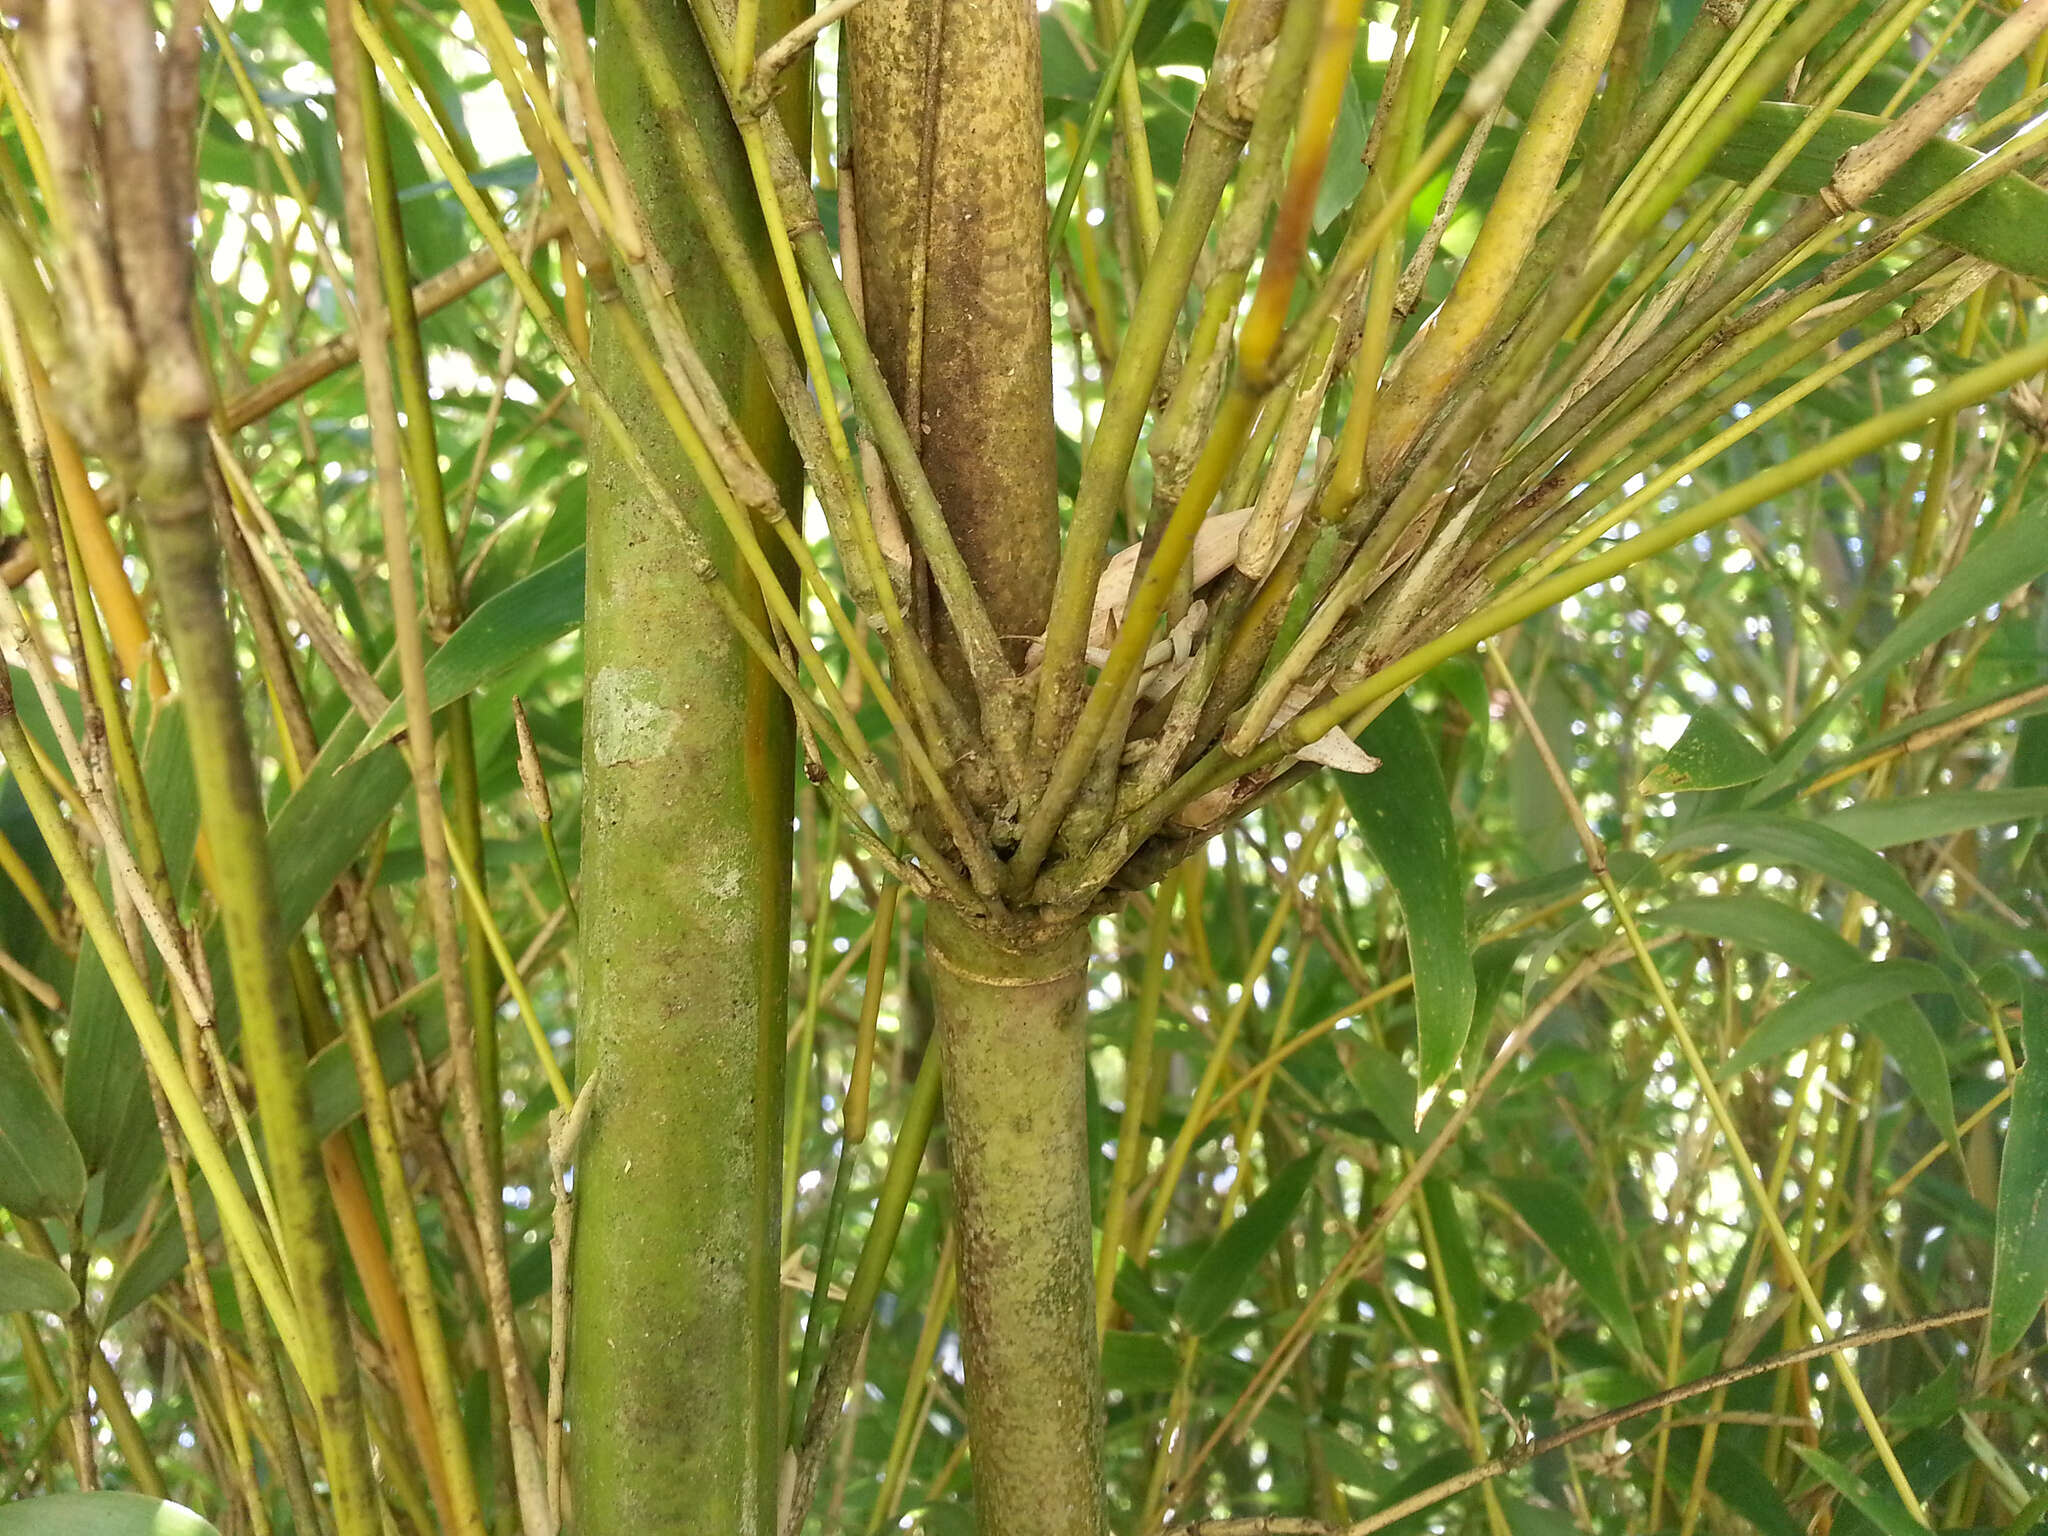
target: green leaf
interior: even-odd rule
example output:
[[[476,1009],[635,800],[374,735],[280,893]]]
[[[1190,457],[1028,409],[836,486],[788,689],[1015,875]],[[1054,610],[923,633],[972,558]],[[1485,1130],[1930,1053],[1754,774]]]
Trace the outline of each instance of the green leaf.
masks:
[[[1870,848],[1880,850],[1989,826],[2016,822],[2048,813],[2048,787],[1993,790],[1951,791],[1868,800],[1822,816],[1821,824],[1834,828]]]
[[[1987,1347],[1994,1357],[2014,1350],[2048,1297],[2048,989],[2036,984],[2028,988],[2023,1002],[2022,1035],[2024,1061],[2015,1079],[1999,1177]]]
[[[1644,925],[1670,927],[1775,954],[1811,975],[1820,975],[1858,963],[1862,957],[1856,947],[1819,919],[1770,898],[1745,891],[1720,895],[1679,899],[1639,914]]]
[[[104,1491],[85,1493],[64,1493],[0,1506],[0,1536],[220,1536],[214,1526],[184,1506],[138,1494]]]
[[[6,1243],[0,1243],[0,1313],[36,1310],[64,1316],[77,1307],[79,1298],[73,1283],[61,1267],[48,1259],[25,1252]]]
[[[1939,1041],[1920,1009],[1909,1001],[1913,994],[1953,992],[1955,983],[1937,967],[1909,958],[1882,962],[1862,960],[1813,981],[1775,1010],[1743,1040],[1717,1074],[1725,1078],[1803,1046],[1824,1032],[1865,1023],[1899,1067],[1912,1092],[1947,1138],[1956,1134],[1948,1067]]]
[[[1683,734],[1642,781],[1641,788],[1646,795],[1727,788],[1752,783],[1770,769],[1770,759],[1756,747],[1725,712],[1712,707],[1696,708]]]
[[[1774,1483],[1757,1460],[1723,1439],[1708,1466],[1707,1486],[1762,1536],[1804,1536],[1806,1527],[1792,1517]],[[1696,1467],[1697,1459],[1688,1457],[1689,1464]]]
[[[1349,209],[1368,178],[1369,170],[1361,160],[1369,139],[1370,125],[1361,102],[1355,78],[1346,78],[1324,174],[1313,215],[1314,229],[1319,234]]]
[[[1471,1027],[1477,987],[1464,925],[1464,881],[1451,811],[1436,752],[1415,711],[1405,698],[1396,698],[1359,737],[1360,745],[1382,764],[1372,775],[1339,774],[1341,789],[1368,848],[1391,882],[1406,923],[1415,985],[1420,1080],[1426,1085],[1437,1084],[1455,1066]]]
[[[131,1022],[97,949],[88,941],[81,945],[72,995],[71,1030],[64,1067],[62,1108],[90,1172],[106,1174],[101,1226],[116,1229],[140,1206],[163,1168],[163,1148],[141,1052]],[[183,888],[192,866],[200,819],[196,784],[182,704],[174,699],[159,707],[142,748],[144,779],[173,891]],[[103,870],[100,876],[101,895],[111,908],[111,882]],[[153,976],[162,974],[153,949],[149,951]]]
[[[1916,1521],[1889,1489],[1881,1496],[1848,1468],[1819,1450],[1788,1439],[1793,1448],[1819,1476],[1837,1491],[1859,1512],[1888,1536],[1925,1536],[1925,1528]]]
[[[179,1276],[186,1267],[187,1248],[176,1212],[165,1212],[143,1247],[118,1270],[101,1312],[101,1328],[111,1328]],[[194,1180],[191,1187],[201,1240],[210,1240],[218,1231],[217,1205],[203,1180]]]
[[[1837,712],[1846,704],[1883,684],[1897,666],[2014,591],[2048,572],[2048,503],[2018,512],[2005,524],[1976,540],[1954,569],[1868,653],[1857,670],[1825,699],[1810,707],[1802,724],[1779,749],[1775,766],[1750,792],[1746,804],[1757,805],[1793,784]]]
[[[1556,1260],[1576,1282],[1618,1340],[1635,1358],[1644,1355],[1644,1344],[1610,1243],[1580,1194],[1563,1180],[1552,1178],[1508,1178],[1497,1181],[1502,1194]]]
[[[1746,811],[1705,819],[1678,832],[1666,846],[1666,851],[1720,844],[1814,870],[1870,898],[1919,931],[1946,956],[1956,958],[1952,939],[1934,912],[1891,864],[1847,835],[1819,823],[1768,812]]]
[[[583,620],[586,552],[581,547],[535,572],[480,605],[428,661],[425,675],[430,704],[436,712],[497,678],[533,652],[577,628]],[[405,725],[405,700],[397,697],[355,751],[360,759],[398,734]]]
[[[345,867],[362,852],[378,825],[388,816],[410,780],[405,762],[397,752],[376,754],[359,762],[349,760],[357,734],[345,728],[331,736],[308,773],[277,813],[268,837],[284,927],[291,932],[302,926]],[[219,999],[224,1018],[233,992],[229,989]],[[209,946],[209,960],[216,958],[215,947]]]
[[[2048,194],[2019,174],[2006,174],[1928,226],[1933,237],[2026,277],[2048,279]],[[1862,203],[1865,211],[1886,215],[1904,214],[1985,158],[1979,151],[1937,136],[1923,145],[1901,169]],[[1814,197],[1829,183],[1838,159],[1888,125],[1886,118],[1836,109],[1771,184],[1779,191]],[[1751,180],[1806,121],[1814,109],[1780,102],[1762,102],[1743,120],[1709,166],[1714,175],[1741,181]]]
[[[1320,1153],[1309,1153],[1282,1168],[1246,1211],[1221,1236],[1198,1263],[1183,1286],[1175,1306],[1175,1318],[1182,1328],[1197,1336],[1208,1333],[1223,1321],[1250,1285],[1255,1274],[1291,1222],[1318,1168]]]
[[[0,1024],[0,1206],[28,1219],[68,1217],[78,1210],[85,1196],[86,1173],[79,1149],[24,1052],[9,1029]]]
[[[1467,1224],[1459,1211],[1451,1182],[1441,1174],[1424,1179],[1422,1191],[1442,1266],[1442,1280],[1458,1313],[1459,1326],[1468,1333],[1485,1327],[1490,1296],[1479,1272],[1467,1233]]]
[[[1159,1335],[1119,1329],[1109,1333],[1102,1342],[1102,1379],[1106,1388],[1127,1394],[1170,1391],[1179,1380],[1179,1359],[1172,1342]]]
[[[1416,1144],[1415,1117],[1417,1094],[1414,1077],[1400,1060],[1370,1040],[1359,1040],[1353,1044],[1349,1076],[1366,1108],[1398,1144],[1412,1149]]]

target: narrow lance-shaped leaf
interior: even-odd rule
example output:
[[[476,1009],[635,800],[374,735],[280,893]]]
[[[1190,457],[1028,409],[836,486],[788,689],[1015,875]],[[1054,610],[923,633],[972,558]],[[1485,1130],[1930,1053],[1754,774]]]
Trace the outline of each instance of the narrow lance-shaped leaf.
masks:
[[[1181,1326],[1197,1336],[1208,1332],[1220,1324],[1249,1287],[1255,1273],[1292,1220],[1316,1172],[1321,1155],[1311,1152],[1283,1168],[1240,1218],[1223,1234],[1190,1274],[1175,1306],[1175,1317]]]
[[[2009,1121],[1999,1177],[1987,1348],[1995,1357],[2015,1348],[2048,1297],[2048,990],[2037,984],[2027,987],[2022,1004],[2023,1064],[2013,1084]]]
[[[1953,992],[1954,982],[1937,967],[1907,958],[1881,962],[1859,960],[1812,982],[1772,1012],[1740,1044],[1721,1068],[1721,1075],[1730,1076],[1800,1048],[1827,1031],[1863,1024],[1882,1042],[1918,1100],[1943,1134],[1953,1140],[1956,1131],[1947,1063],[1938,1040],[1923,1013],[1909,999],[1916,993]]]
[[[1499,1181],[1500,1191],[1547,1249],[1578,1285],[1620,1342],[1635,1357],[1643,1354],[1643,1341],[1611,1245],[1581,1196],[1564,1181],[1552,1178],[1510,1178]]]
[[[1746,892],[1735,892],[1712,896],[1682,898],[1642,912],[1640,922],[1649,927],[1675,927],[1687,932],[1739,944],[1782,957],[1814,977],[1857,964],[1862,957],[1856,947],[1815,917],[1768,897]]]
[[[1415,1126],[1417,1093],[1414,1077],[1397,1057],[1370,1040],[1361,1039],[1352,1043],[1348,1074],[1366,1108],[1399,1145],[1412,1149],[1416,1141]]]
[[[1790,1442],[1806,1463],[1860,1513],[1887,1536],[1920,1536],[1925,1530],[1899,1502],[1896,1494],[1888,1490],[1882,1493],[1875,1491],[1850,1469],[1818,1449],[1795,1442]]]
[[[479,606],[428,661],[426,675],[430,704],[436,711],[497,678],[530,654],[580,626],[584,612],[585,550],[581,547],[534,572]],[[354,755],[362,758],[404,729],[404,702],[397,698],[366,736]]]
[[[1675,834],[1665,851],[1721,844],[1813,870],[1874,900],[1891,915],[1915,928],[1947,957],[1956,958],[1952,940],[1936,914],[1894,867],[1851,837],[1819,823],[1773,813],[1750,811],[1706,819]]]
[[[1428,1086],[1440,1081],[1457,1061],[1471,1026],[1477,988],[1464,922],[1464,882],[1452,814],[1437,755],[1412,705],[1398,697],[1357,739],[1382,765],[1371,776],[1340,775],[1341,789],[1370,851],[1389,878],[1406,923],[1415,988],[1420,1079]]]
[[[1965,790],[1873,799],[1845,807],[1822,818],[1822,824],[1841,832],[1868,847],[1880,850],[2048,814],[2048,786],[1994,790]]]

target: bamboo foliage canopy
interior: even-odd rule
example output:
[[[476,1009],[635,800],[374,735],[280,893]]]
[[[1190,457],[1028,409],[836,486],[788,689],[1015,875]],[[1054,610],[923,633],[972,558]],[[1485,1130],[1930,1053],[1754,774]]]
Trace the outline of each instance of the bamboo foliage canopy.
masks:
[[[171,1202],[155,1229],[205,1254],[186,1156],[218,1209],[246,1342],[302,1382],[342,1536],[381,1528],[347,1308],[330,1204],[383,1338],[416,1457],[384,1456],[453,1530],[483,1528],[428,1247],[406,1201],[423,1148],[475,1306],[464,1353],[488,1362],[508,1500],[536,1536],[562,1516],[564,1292],[551,1293],[551,1401],[538,1403],[503,1220],[506,1168],[493,1022],[504,977],[563,1140],[547,1147],[561,1213],[577,1102],[520,975],[577,923],[524,715],[519,760],[563,901],[515,958],[484,889],[479,736],[462,712],[576,626],[584,593],[580,485],[595,462],[689,550],[695,580],[791,710],[828,830],[796,1061],[808,1072],[841,833],[883,874],[869,984],[883,978],[898,886],[940,906],[939,927],[1070,959],[1055,979],[1086,992],[1083,921],[1179,864],[1184,885],[1151,903],[1145,1033],[1159,1014],[1176,898],[1202,923],[1190,848],[1326,765],[1353,776],[1288,838],[1287,881],[1156,1190],[1131,1106],[1118,1152],[1095,1275],[1089,1269],[1085,1029],[1071,1030],[1073,1353],[1088,1356],[1115,1306],[1118,1254],[1149,1255],[1197,1137],[1240,1092],[1256,1127],[1288,1043],[1209,1099],[1303,880],[1377,787],[1362,736],[1411,682],[1595,587],[1631,603],[1645,562],[1713,559],[1715,530],[1830,481],[1858,508],[1871,463],[1915,465],[1875,515],[1858,613],[1819,632],[1843,700],[1921,645],[1934,652],[1877,738],[1804,788],[1828,789],[2042,701],[2035,683],[1929,722],[1949,632],[2037,578],[2048,268],[2048,1],[1742,0],[1268,0],[836,1],[778,37],[754,0],[690,0],[698,49],[671,47],[679,0],[427,0],[214,7],[206,0],[39,0],[0,40],[0,469],[26,525],[3,591],[0,748],[70,899],[62,917],[18,858],[1,872],[73,975],[61,1092],[79,1146],[15,1227],[28,1259],[45,1217],[82,1224],[89,1165],[108,1233]],[[1252,1423],[1319,1325],[1306,1306],[1184,1474]],[[651,232],[675,213],[623,168],[654,146],[710,256],[688,272]],[[1820,709],[1765,761],[1746,739],[1755,803],[1785,804],[1828,722]],[[444,1066],[392,1087],[410,1009],[438,985]],[[1851,671],[1842,641],[1893,565],[1902,621]],[[168,1284],[182,1250],[136,1239],[105,1314]],[[408,860],[437,975],[416,984],[413,935],[380,884]],[[1456,1038],[1417,1042],[1425,1089],[1449,1081],[1475,1010],[1466,956]],[[859,1326],[817,1370],[816,1425],[835,1428]],[[1920,898],[1873,852],[1845,883],[1911,916]],[[694,302],[718,284],[752,349],[737,371]],[[268,1449],[301,1530],[323,1529],[299,1457]],[[334,557],[327,515],[348,500],[373,508],[376,536]],[[764,402],[719,385],[755,376],[804,474],[759,446]],[[1910,1486],[1851,1370],[1842,1381],[1908,1509]],[[809,1085],[788,1134],[781,1221],[793,1231]],[[122,1096],[88,1092],[113,1040],[139,1053]],[[360,1115],[383,1206],[354,1160],[321,1161]],[[799,1417],[799,1522],[828,1436]],[[439,322],[470,298],[503,306],[497,335]],[[86,1286],[36,1272],[84,1340]],[[1417,984],[1343,972],[1359,1010]],[[590,739],[630,723],[592,675]],[[193,1331],[232,1380],[207,1284]],[[963,1296],[989,1248],[955,1228]],[[129,562],[108,508],[134,513],[146,559]],[[855,1278],[871,1310],[895,1227]],[[936,1073],[896,1127],[933,1126]],[[1486,1071],[1502,1071],[1545,1017],[1541,1003]],[[1959,1137],[1936,1048],[1937,1131]],[[1588,872],[1623,909],[1584,817]],[[262,1508],[246,1435],[228,1460]],[[1399,1195],[1343,1258],[1362,1267]],[[977,1430],[976,1482],[988,1486],[997,1437]],[[2037,1309],[1996,1304],[2013,1345]],[[1454,889],[1440,926],[1462,944],[1467,918]],[[389,830],[409,772],[417,824]],[[891,1187],[901,1220],[923,1144]],[[780,1112],[779,1055],[754,1110]],[[355,588],[382,561],[388,607]],[[1609,962],[1578,960],[1557,1002]],[[1235,1293],[1187,1309],[1220,1325]],[[44,606],[11,596],[38,568]]]

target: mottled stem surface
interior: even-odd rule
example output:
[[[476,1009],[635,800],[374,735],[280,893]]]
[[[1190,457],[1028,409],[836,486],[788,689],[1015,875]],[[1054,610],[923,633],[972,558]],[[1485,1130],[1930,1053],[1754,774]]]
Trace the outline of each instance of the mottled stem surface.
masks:
[[[945,1116],[957,1207],[961,1311],[977,1526],[984,1536],[1099,1536],[1105,1528],[1102,1474],[1102,1404],[1093,1310],[1085,1091],[1087,935],[1073,928],[1040,945],[1013,948],[986,938],[941,909],[933,909],[926,936],[943,1050]]]
[[[602,1074],[576,1165],[578,1211],[567,1401],[570,1502],[576,1531],[719,1536],[773,1531],[780,1417],[777,1360],[780,1156],[793,771],[790,705],[742,644],[691,566],[690,541],[667,521],[615,449],[598,440],[591,445],[587,596],[582,1019],[578,1031],[578,1075]],[[794,458],[745,331],[683,192],[622,28],[599,6],[597,67],[603,107],[647,212],[651,244],[694,285],[686,314],[696,346],[792,509],[798,508]],[[597,367],[645,453],[670,476],[701,548],[712,551],[727,584],[758,612],[761,599],[644,387],[601,314],[593,326]],[[704,49],[684,7],[651,7],[666,63],[684,85],[731,205],[752,207],[745,160]],[[771,0],[761,25],[779,35],[794,11]],[[768,271],[767,239],[756,217],[744,229]]]

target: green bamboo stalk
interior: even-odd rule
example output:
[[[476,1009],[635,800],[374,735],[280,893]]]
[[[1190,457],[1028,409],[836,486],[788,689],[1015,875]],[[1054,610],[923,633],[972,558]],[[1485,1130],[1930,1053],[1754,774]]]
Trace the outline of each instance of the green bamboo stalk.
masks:
[[[1113,1309],[1113,1286],[1122,1251],[1130,1192],[1141,1162],[1150,1148],[1142,1126],[1151,1083],[1154,1040],[1175,907],[1183,883],[1177,872],[1162,880],[1155,890],[1137,1006],[1129,1042],[1124,1052],[1124,1104],[1110,1182],[1105,1196],[1095,1274],[1095,1320],[1098,1339],[1106,1338]]]
[[[776,1269],[794,740],[789,707],[772,677],[746,653],[691,566],[703,549],[756,624],[765,600],[671,434],[621,334],[630,319],[603,311],[593,326],[594,367],[642,451],[675,486],[693,537],[650,512],[630,465],[607,441],[591,445],[582,931],[584,1011],[577,1042],[579,1077],[603,1073],[577,1159],[578,1220],[567,1391],[569,1496],[579,1528],[717,1533],[773,1530],[781,1421],[777,1374],[780,1298]],[[713,264],[715,255],[672,161],[644,79],[657,62],[682,83],[695,131],[730,207],[746,208],[747,164],[721,99],[717,67],[686,15],[647,8],[652,60],[620,22],[623,9],[600,12],[597,40],[598,99],[640,200],[651,242],[679,272]],[[691,333],[726,399],[749,402],[738,423],[787,506],[794,506],[796,461],[738,308],[723,296],[692,306]],[[738,227],[762,284],[774,278],[764,231],[756,220]],[[762,25],[779,33],[795,13],[781,3],[765,9]]]
[[[129,332],[95,335],[85,347],[102,370],[100,423],[117,431],[109,450],[136,497],[163,619],[185,698],[190,748],[242,1025],[243,1053],[262,1120],[271,1181],[284,1226],[284,1258],[298,1303],[303,1348],[296,1360],[321,1432],[334,1519],[340,1536],[375,1536],[378,1513],[340,1284],[338,1237],[312,1130],[305,1064],[269,859],[262,796],[245,721],[205,471],[210,390],[189,315],[190,256],[176,232],[177,174],[168,164],[179,124],[141,112],[102,114],[103,205],[71,207],[70,216],[121,248]],[[101,42],[110,51],[93,87],[108,98],[163,103],[169,66],[160,53],[146,6],[109,7]],[[136,371],[121,378],[118,361],[125,350]],[[84,146],[64,141],[61,154],[76,158]],[[110,974],[118,961],[100,939]]]
[[[898,1123],[888,1165],[854,1275],[848,1286],[817,1386],[808,1405],[781,1527],[783,1536],[796,1536],[806,1517],[825,1449],[839,1417],[911,1198],[940,1102],[943,1076],[939,1051],[927,1051],[909,1100]]]
[[[417,1215],[407,1195],[408,1183],[385,1073],[374,1044],[368,1007],[337,917],[331,917],[327,929],[335,986],[348,1046],[362,1092],[366,1124],[392,1248],[433,1417],[443,1479],[451,1503],[441,1513],[453,1536],[480,1536],[485,1528],[452,1366]]]
[[[241,1016],[244,1058],[250,1069],[271,1178],[284,1226],[284,1253],[304,1305],[308,1352],[301,1364],[321,1427],[336,1523],[345,1536],[376,1531],[375,1503],[341,1298],[338,1237],[312,1131],[304,1047],[299,1035],[273,889],[261,795],[241,707],[232,636],[221,591],[218,551],[198,467],[206,451],[201,415],[186,443],[186,489],[160,483],[157,500],[144,490],[151,563],[186,701],[191,747]]]
[[[1383,389],[1384,401],[1375,413],[1368,451],[1369,471],[1376,480],[1404,455],[1444,397],[1478,358],[1481,342],[1507,298],[1538,231],[1546,207],[1619,33],[1623,9],[1620,0],[1608,0],[1601,5],[1578,5],[1530,121],[1517,142],[1515,155],[1479,236],[1425,342],[1413,349]]]
[[[375,480],[373,500],[385,546],[394,636],[407,728],[403,752],[411,783],[424,875],[419,888],[440,976],[453,1070],[455,1115],[472,1209],[450,1214],[474,1222],[492,1348],[494,1393],[501,1393],[520,1524],[526,1536],[549,1536],[552,1520],[544,1486],[538,1399],[513,1311],[502,1211],[502,1187],[492,1133],[497,1106],[487,1107],[467,986],[454,983],[464,973],[460,918],[449,884],[449,849],[433,747],[435,736],[425,674],[425,642],[404,500],[404,450],[389,340],[392,322],[381,277],[382,256],[368,168],[354,157],[368,155],[366,119],[376,99],[370,83],[377,67],[358,33],[358,9],[345,0],[326,0],[326,23],[336,80],[336,120],[344,150],[342,198],[348,242],[356,273],[356,311]]]
[[[378,269],[390,322],[391,352],[401,405],[405,470],[419,536],[423,605],[428,637],[436,649],[446,643],[463,618],[460,581],[448,521],[433,404],[410,275],[410,262],[382,106],[373,69],[358,71],[369,196],[379,254]],[[467,697],[452,702],[440,715],[441,740],[446,746],[450,848],[476,872],[479,898],[486,894],[476,750]],[[501,1180],[503,1164],[502,1127],[499,1109],[499,1051],[493,995],[495,980],[491,954],[474,916],[465,913],[464,974],[475,1032],[477,1062],[495,1178]]]
[[[1101,1536],[1106,1529],[1102,1474],[1102,1404],[1093,1309],[1085,1090],[1087,934],[1075,928],[1015,949],[977,932],[940,907],[928,915],[927,947],[939,1024],[960,1252],[959,1301],[974,1460],[977,1529],[985,1536]]]

